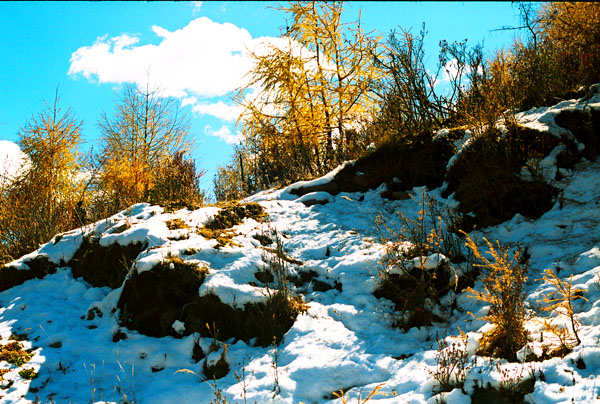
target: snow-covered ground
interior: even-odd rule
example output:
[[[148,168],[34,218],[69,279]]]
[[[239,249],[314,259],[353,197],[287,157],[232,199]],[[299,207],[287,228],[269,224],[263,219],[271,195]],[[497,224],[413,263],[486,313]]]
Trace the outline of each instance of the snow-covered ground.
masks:
[[[299,316],[278,347],[256,347],[241,341],[227,341],[226,358],[232,370],[214,384],[203,380],[202,365],[191,359],[195,336],[152,338],[121,327],[114,311],[121,289],[94,288],[81,279],[74,279],[68,267],[42,279],[35,279],[0,293],[0,344],[6,344],[12,334],[25,334],[24,349],[33,348],[34,357],[20,368],[0,361],[0,369],[8,369],[0,383],[0,403],[54,402],[61,403],[124,402],[147,404],[174,403],[207,403],[215,399],[215,389],[220,389],[230,403],[341,403],[331,393],[344,389],[351,403],[380,387],[370,402],[385,403],[437,403],[441,398],[431,372],[435,370],[437,353],[436,335],[447,335],[451,343],[461,330],[467,334],[469,354],[475,354],[480,336],[490,325],[468,313],[485,314],[487,308],[464,291],[456,297],[457,308],[439,307],[447,322],[403,331],[391,326],[395,314],[391,302],[372,296],[377,284],[376,271],[383,252],[374,228],[374,218],[381,214],[393,221],[399,211],[414,218],[420,208],[414,199],[391,201],[380,198],[381,189],[365,193],[343,193],[325,198],[329,202],[308,207],[287,190],[267,191],[247,199],[263,205],[270,219],[264,224],[251,219],[236,227],[235,244],[215,250],[215,240],[207,240],[192,230],[203,225],[219,210],[213,207],[164,213],[162,208],[141,204],[95,225],[65,234],[58,242],[42,246],[40,250],[11,265],[17,266],[42,253],[57,263],[71,259],[81,242],[83,234],[102,234],[101,245],[144,241],[154,248],[141,254],[131,270],[146,271],[169,255],[178,255],[193,248],[195,253],[183,258],[205,264],[210,271],[199,293],[211,291],[233,306],[265,298],[259,288],[249,286],[255,270],[264,266],[260,244],[252,235],[275,228],[282,236],[283,246],[288,255],[303,263],[302,270],[314,270],[325,283],[339,282],[343,288],[320,292],[308,286],[304,297],[310,309]],[[560,201],[539,219],[531,220],[518,215],[505,223],[480,231],[475,235],[511,245],[520,243],[530,255],[526,305],[532,310],[549,286],[540,281],[544,269],[553,268],[564,281],[573,275],[573,288],[582,290],[586,300],[577,300],[575,305],[582,343],[565,357],[530,363],[509,363],[503,360],[477,357],[467,376],[466,392],[488,383],[497,387],[513,375],[534,373],[537,378],[533,392],[524,398],[530,403],[593,403],[600,397],[600,161],[580,163],[555,185],[563,190]],[[519,116],[530,125],[548,125],[557,109],[547,108]],[[527,323],[534,350],[541,335],[540,314],[533,311]],[[469,403],[471,399],[458,388],[445,396],[445,403]],[[180,217],[190,229],[168,230],[165,221]],[[441,198],[441,189],[428,190],[430,196],[452,207],[456,201]],[[38,375],[32,382],[17,374],[24,368],[33,368]],[[105,315],[87,319],[89,308],[100,307]],[[128,337],[113,343],[113,336],[119,328]],[[119,233],[109,231],[126,222],[129,228]],[[579,106],[573,101],[560,104],[560,108]],[[199,344],[208,348],[212,339],[200,339]],[[424,189],[416,188],[410,193],[419,196]],[[186,325],[178,323],[173,326],[180,330]]]

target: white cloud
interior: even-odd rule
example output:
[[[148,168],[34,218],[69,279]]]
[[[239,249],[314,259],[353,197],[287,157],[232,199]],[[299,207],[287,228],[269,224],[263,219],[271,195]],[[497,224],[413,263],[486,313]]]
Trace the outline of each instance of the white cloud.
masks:
[[[468,80],[468,76],[472,71],[471,66],[467,65],[461,66],[460,71],[456,58],[448,61],[442,69],[442,75],[440,81],[444,83],[449,83],[454,80],[460,77],[463,81]],[[482,74],[482,68],[480,65],[477,70]]]
[[[162,89],[165,96],[186,97],[194,96],[205,98],[225,95],[242,84],[243,77],[250,68],[252,61],[245,51],[247,45],[252,46],[253,39],[247,30],[228,23],[216,23],[204,16],[191,21],[187,26],[171,32],[159,26],[153,26],[152,30],[161,40],[158,45],[149,44],[138,45],[140,39],[126,35],[110,38],[101,36],[93,45],[81,47],[72,54],[70,67],[68,73],[72,76],[82,75],[88,79],[95,78],[101,83],[115,83],[134,82],[145,86],[148,74],[153,85]]]
[[[206,104],[204,103],[196,105],[193,109],[194,112],[201,114],[207,114],[218,118],[224,121],[230,121],[232,122],[237,120],[242,111],[241,107],[237,106],[228,105],[221,101],[214,103]]]
[[[151,29],[156,35],[162,38],[168,38],[169,34],[169,31],[159,26],[155,25],[153,25]]]
[[[193,9],[193,15],[197,15],[200,11],[203,3],[202,1],[194,1],[192,2],[191,2],[194,8]]]
[[[194,105],[199,102],[198,101],[197,97],[191,96],[192,97],[187,97],[182,100],[181,102],[181,106],[184,107],[188,105]]]
[[[20,148],[15,142],[0,140],[0,187],[7,180],[9,180],[18,174],[18,172],[22,165],[28,161],[27,156],[21,152]]]
[[[456,78],[459,74],[459,69],[458,64],[456,58],[451,60],[447,61],[442,70],[442,75],[440,81],[445,83],[449,83]],[[465,74],[464,70],[461,75]]]
[[[223,140],[227,143],[231,145],[237,144],[241,142],[243,138],[241,132],[232,133],[228,126],[224,125],[219,129],[215,131],[211,126],[207,125],[205,128],[205,133],[208,135],[217,137]]]
[[[150,79],[150,87],[161,89],[162,95],[180,98],[182,107],[191,105],[195,113],[211,115],[227,122],[235,121],[242,111],[239,106],[228,105],[219,98],[246,84],[248,79],[246,75],[252,68],[254,61],[248,50],[262,56],[274,47],[284,50],[292,48],[295,55],[310,59],[311,53],[294,42],[284,38],[265,37],[253,38],[248,31],[229,23],[217,23],[205,17],[193,19],[186,27],[172,31],[156,25],[150,28],[159,40],[158,44],[143,44],[138,37],[126,34],[110,38],[106,36],[99,37],[94,44],[79,48],[72,54],[68,73],[73,77],[82,76],[89,80],[110,84],[135,83],[144,88]],[[239,134],[233,134],[224,126],[216,131],[210,129],[210,134],[231,143],[237,143]],[[256,84],[247,95],[250,100],[260,96],[260,90]],[[307,61],[307,67],[311,68],[315,61]]]
[[[114,45],[115,50],[119,52],[121,52],[123,49],[133,45],[140,41],[137,37],[132,37],[126,34],[122,35],[114,38],[112,38]]]

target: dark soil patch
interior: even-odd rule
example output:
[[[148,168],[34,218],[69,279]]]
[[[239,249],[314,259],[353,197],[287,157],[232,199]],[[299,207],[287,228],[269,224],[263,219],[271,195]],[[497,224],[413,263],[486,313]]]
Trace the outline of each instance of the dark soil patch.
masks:
[[[592,161],[596,159],[600,153],[600,109],[591,108],[586,110],[575,109],[569,110],[563,110],[555,116],[555,120],[556,124],[571,131],[577,140],[585,145],[585,149],[581,153],[582,156]]]
[[[199,343],[195,342],[193,347],[192,356],[192,360],[197,363],[198,362],[206,357],[206,355],[203,350]]]
[[[172,325],[179,317],[184,306],[198,296],[198,292],[208,272],[207,268],[201,268],[194,264],[190,264],[180,259],[174,258],[163,262],[149,271],[145,271],[140,274],[133,272],[130,278],[125,282],[122,293],[117,306],[121,311],[120,316],[122,323],[131,329],[137,330],[147,335],[159,337],[167,335],[176,335]]]
[[[127,339],[127,335],[121,330],[119,329],[113,334],[112,341],[116,343],[122,340],[126,340]]]
[[[274,276],[272,272],[268,270],[263,270],[259,271],[256,271],[254,275],[257,280],[264,284],[270,284],[274,282]]]
[[[28,280],[36,278],[36,279],[40,279],[49,274],[55,273],[57,268],[62,265],[53,264],[46,256],[40,255],[33,259],[25,262],[30,269],[28,270],[22,270],[8,266],[0,267],[0,292],[21,284]]]
[[[334,281],[333,284],[319,280],[320,279],[313,279],[311,282],[314,291],[321,292],[327,292],[327,291],[335,289],[341,292],[342,290],[342,285],[338,281]]]
[[[296,287],[301,287],[311,282],[313,278],[314,278],[318,277],[318,273],[316,271],[312,270],[307,270],[309,271],[298,271],[298,275],[296,276],[291,277],[290,280]]]
[[[240,339],[248,342],[256,337],[255,344],[261,346],[267,346],[280,341],[285,333],[291,328],[298,314],[305,311],[306,307],[300,297],[286,296],[280,293],[274,292],[266,303],[260,303],[246,304],[243,309],[234,308],[222,303],[216,295],[208,295],[200,297],[190,304],[182,314],[182,318],[186,325],[186,332],[198,332],[205,337],[211,336],[207,329],[205,324],[214,324],[219,333],[219,337],[223,340],[231,338]]]
[[[347,166],[336,175],[335,179],[340,185],[341,190],[345,192],[362,192],[376,188],[383,183],[394,183],[394,178],[400,180],[394,191],[409,190],[416,186],[426,186],[430,189],[436,188],[442,185],[448,161],[454,153],[453,140],[464,135],[464,130],[453,131],[447,136],[433,140],[432,133],[423,133],[409,142],[384,144],[372,153],[360,159],[352,166]],[[359,171],[364,175],[358,175]]]
[[[195,265],[186,263],[180,260],[171,260],[162,263],[149,271],[134,273],[127,279],[117,306],[120,310],[120,319],[123,325],[149,336],[160,337],[168,335],[180,337],[171,327],[176,319],[185,323],[185,335],[197,333],[204,337],[214,337],[214,331],[209,330],[206,325],[213,324],[212,329],[217,331],[220,339],[225,340],[233,338],[249,341],[256,337],[256,344],[264,346],[280,341],[283,335],[290,329],[299,313],[306,310],[301,299],[283,295],[274,291],[266,303],[247,304],[243,309],[234,308],[221,302],[217,296],[211,294],[200,297],[198,293],[207,272],[206,268],[199,268]]]
[[[225,377],[229,373],[230,367],[225,358],[226,352],[226,347],[219,359],[216,363],[209,364],[207,359],[203,365],[203,370],[205,377],[209,380],[216,380]]]
[[[317,186],[300,187],[290,191],[294,194],[301,196],[311,192],[322,191],[335,195],[341,192],[364,192],[371,189],[375,189],[384,183],[392,183],[394,178],[398,178],[401,190],[409,190],[416,186],[426,186],[431,189],[441,186],[443,182],[447,163],[454,153],[454,147],[452,143],[458,132],[465,133],[463,131],[452,131],[451,135],[433,140],[432,133],[424,133],[409,141],[384,144],[370,154],[359,159],[352,165],[348,165],[335,175],[334,179],[329,183]]]
[[[463,229],[468,231],[476,227],[484,227],[501,223],[511,218],[517,213],[536,219],[552,208],[557,191],[552,185],[548,184],[540,177],[534,177],[533,181],[526,181],[517,176],[530,158],[541,158],[549,154],[562,141],[567,147],[565,155],[577,150],[572,142],[559,139],[549,133],[519,126],[511,126],[503,139],[497,129],[474,140],[470,146],[463,151],[446,175],[448,186],[443,196],[448,197],[452,192],[460,203],[459,211],[471,214],[463,216]],[[572,158],[566,158],[562,160],[573,162]]]
[[[471,404],[526,404],[525,395],[533,393],[536,379],[532,377],[528,377],[522,380],[513,382],[515,385],[510,388],[501,386],[499,389],[494,388],[489,385],[485,387],[475,386],[471,399]]]
[[[436,303],[451,290],[459,293],[468,287],[473,287],[477,275],[475,270],[460,276],[456,282],[451,282],[453,275],[447,263],[441,263],[436,269],[428,270],[417,268],[411,269],[408,274],[384,274],[378,287],[373,294],[378,298],[384,298],[393,302],[397,312],[409,312],[408,319],[398,322],[396,326],[407,330],[413,327],[428,326],[435,322],[443,322],[443,319],[426,309],[424,303],[427,298]]]
[[[297,276],[292,277],[290,280],[296,287],[300,287],[308,285],[312,286],[313,291],[320,292],[326,292],[330,290],[335,289],[341,292],[342,290],[342,285],[339,281],[335,280],[331,283],[317,279],[318,275],[319,276],[317,272],[313,270],[309,270],[307,271],[299,271]]]
[[[252,237],[258,241],[259,241],[262,246],[268,246],[272,244],[273,244],[273,242],[272,238],[264,234],[254,234]]]
[[[98,239],[85,237],[81,246],[72,259],[68,264],[72,269],[73,276],[77,278],[81,277],[87,282],[96,287],[102,287],[107,286],[113,289],[120,287],[128,273],[133,263],[141,251],[147,248],[145,244],[136,243],[123,246],[117,243],[113,243],[107,247],[100,245]]]

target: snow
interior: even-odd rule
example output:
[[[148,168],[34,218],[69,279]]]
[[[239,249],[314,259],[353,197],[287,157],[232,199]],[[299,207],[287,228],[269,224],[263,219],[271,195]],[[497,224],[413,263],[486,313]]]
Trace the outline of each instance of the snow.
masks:
[[[178,320],[177,320],[173,323],[172,327],[178,334],[182,335],[185,331],[185,324],[182,322]]]
[[[293,191],[298,189],[311,187],[324,185],[329,183],[334,180],[335,175],[348,165],[354,162],[346,162],[338,167],[332,171],[321,177],[313,180],[307,181],[300,181],[293,184],[285,188],[282,195],[286,198],[291,198]]]
[[[307,204],[323,204],[331,201],[331,194],[323,191],[314,192],[308,193],[299,198],[298,201]]]
[[[293,185],[283,190],[268,190],[246,199],[263,205],[270,219],[266,224],[249,219],[235,227],[234,244],[215,249],[215,242],[195,232],[220,210],[214,207],[165,213],[162,208],[142,203],[96,224],[62,234],[29,255],[9,264],[27,271],[26,261],[42,254],[60,266],[75,254],[84,237],[96,236],[102,245],[144,243],[151,247],[140,254],[130,271],[146,272],[172,255],[206,266],[209,272],[198,294],[216,294],[222,302],[241,309],[245,304],[264,301],[268,291],[255,283],[254,272],[264,268],[269,255],[252,236],[276,230],[280,235],[286,255],[303,264],[290,264],[290,271],[314,271],[321,282],[339,282],[343,288],[320,292],[308,287],[301,290],[310,309],[299,316],[278,347],[257,347],[242,341],[223,341],[231,371],[215,383],[230,402],[285,403],[342,403],[331,393],[344,389],[351,403],[383,384],[371,403],[468,403],[476,385],[500,386],[504,373],[543,374],[526,400],[537,403],[593,402],[600,393],[597,376],[600,372],[600,195],[600,161],[582,161],[555,184],[561,191],[561,201],[536,221],[518,215],[499,225],[474,232],[472,236],[525,247],[530,255],[526,305],[531,310],[551,287],[539,281],[545,268],[553,268],[564,281],[573,276],[573,288],[582,289],[587,300],[578,300],[575,305],[582,343],[565,357],[527,364],[478,357],[467,377],[465,389],[438,394],[431,372],[436,368],[437,348],[434,337],[447,335],[450,343],[460,330],[466,333],[468,353],[474,355],[480,336],[492,326],[468,313],[483,317],[489,308],[465,292],[447,295],[437,309],[448,323],[404,330],[392,327],[395,316],[392,303],[372,296],[377,283],[376,275],[383,248],[374,229],[374,218],[380,214],[397,221],[399,211],[414,219],[420,208],[416,200],[387,201],[379,196],[382,189],[361,193],[322,194],[327,204],[307,206],[289,191],[308,183]],[[214,399],[214,385],[202,379],[202,361],[196,364],[191,357],[194,344],[199,344],[212,362],[220,359],[223,349],[210,353],[211,339],[196,336],[151,338],[120,326],[114,311],[122,289],[94,288],[81,279],[74,279],[69,267],[60,267],[55,274],[29,281],[0,293],[0,344],[6,344],[11,334],[25,334],[24,348],[33,348],[34,357],[25,366],[39,373],[33,381],[25,380],[5,362],[0,362],[0,369],[12,369],[3,376],[2,386],[13,384],[0,392],[1,403],[51,402],[62,403],[119,403],[123,398],[145,404],[176,403],[206,403]],[[558,132],[552,117],[562,108],[584,108],[583,101],[570,100],[556,106],[532,110],[517,116],[526,125]],[[550,315],[533,312],[526,325],[533,341],[520,354],[540,351],[541,321]],[[428,269],[447,258],[436,254],[415,259],[414,266]],[[184,220],[190,229],[168,230],[165,222],[177,218]],[[442,198],[440,189],[426,191],[446,206],[455,206],[457,201]],[[171,327],[183,335],[186,325],[176,320]],[[585,105],[600,107],[600,96],[594,95]],[[552,155],[542,162],[545,169],[555,168]],[[325,183],[334,177],[330,174],[309,184]],[[113,342],[115,333],[122,332],[127,338]],[[415,187],[410,193],[418,197],[424,189]],[[88,321],[90,309],[102,313]],[[577,367],[579,357],[585,362],[585,370]],[[458,146],[469,147],[467,137]],[[473,288],[482,290],[481,280]]]
[[[210,274],[200,288],[199,293],[200,296],[211,294],[217,295],[222,302],[236,308],[240,308],[249,303],[265,302],[268,296],[266,289],[254,287],[250,285],[236,282],[236,279],[229,274],[219,273]]]

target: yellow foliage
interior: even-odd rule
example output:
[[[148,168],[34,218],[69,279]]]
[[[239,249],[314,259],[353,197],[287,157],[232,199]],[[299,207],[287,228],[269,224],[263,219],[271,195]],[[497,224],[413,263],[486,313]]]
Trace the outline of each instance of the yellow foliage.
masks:
[[[555,287],[554,291],[543,295],[541,302],[543,305],[542,310],[559,314],[568,318],[570,322],[573,338],[570,333],[566,328],[557,326],[550,321],[544,320],[544,328],[559,338],[562,347],[570,351],[570,340],[575,339],[575,345],[579,345],[581,341],[578,335],[578,325],[573,308],[573,301],[579,299],[588,300],[582,295],[583,290],[574,291],[572,288],[572,274],[568,282],[564,281],[557,276],[552,269],[545,269],[542,280]]]
[[[140,161],[129,161],[112,158],[106,162],[104,172],[100,175],[104,190],[114,197],[118,201],[120,206],[127,206],[141,200],[145,192],[149,190],[153,183],[153,177],[149,165]]]
[[[488,340],[488,346],[483,346],[482,349],[509,359],[515,359],[517,351],[527,342],[527,333],[524,327],[525,316],[524,301],[525,296],[524,285],[526,278],[526,266],[521,261],[520,248],[512,254],[509,248],[504,247],[497,241],[495,245],[484,238],[488,248],[487,254],[491,255],[491,260],[480,251],[476,243],[465,233],[467,240],[466,245],[473,251],[474,257],[482,263],[477,265],[484,269],[482,274],[484,290],[480,291],[469,288],[468,290],[474,298],[490,304],[491,307],[487,315],[480,318],[494,324],[495,328],[484,340]]]
[[[47,105],[47,109],[29,121],[19,132],[19,144],[22,150],[28,157],[28,161],[20,167],[18,175],[0,186],[0,263],[10,260],[37,248],[39,244],[47,241],[57,233],[68,230],[81,224],[76,209],[78,202],[83,200],[84,183],[79,176],[79,155],[77,150],[80,140],[81,123],[76,120],[69,109],[63,115],[58,105],[59,99],[57,94],[53,106]]]
[[[263,185],[270,185],[277,181],[288,182],[304,177],[312,177],[323,174],[340,162],[356,155],[359,142],[357,124],[376,107],[369,93],[369,81],[374,78],[378,71],[371,62],[370,53],[374,46],[371,40],[366,37],[357,23],[355,29],[341,23],[342,2],[294,2],[280,9],[292,15],[292,22],[283,36],[285,45],[271,45],[265,53],[253,53],[254,67],[249,73],[249,84],[237,90],[235,100],[244,110],[239,120],[248,145],[257,159],[256,164],[247,164],[252,168],[255,181]]]
[[[384,387],[385,383],[379,383],[363,400],[360,393],[357,399],[357,404],[363,404],[369,402],[374,396],[379,395],[383,395],[387,396],[391,395],[379,391]],[[337,391],[332,393],[333,397],[341,399],[339,400],[344,404],[349,404],[349,395],[342,390]],[[395,392],[391,394],[394,396],[397,394]]]
[[[169,162],[177,153],[186,152],[190,147],[190,140],[188,134],[189,124],[185,116],[178,111],[176,99],[164,98],[158,93],[147,88],[143,90],[134,85],[129,85],[125,89],[117,106],[114,116],[110,119],[104,113],[99,123],[102,134],[102,150],[100,158],[102,168],[99,187],[104,190],[116,210],[124,209],[133,203],[146,201],[165,161]]]
[[[485,64],[484,69],[471,80],[470,88],[459,101],[457,110],[459,122],[472,126],[495,126],[498,118],[513,119],[506,111],[521,110],[547,105],[551,105],[563,99],[581,95],[578,91],[581,86],[586,87],[600,81],[600,4],[593,2],[546,2],[536,11],[533,3],[519,3],[524,36],[515,39],[509,47],[497,50]]]
[[[543,5],[540,11],[541,32],[548,45],[552,48],[555,55],[560,62],[559,66],[565,75],[573,76],[577,80],[583,80],[585,84],[591,84],[600,81],[598,66],[600,62],[600,4],[593,2],[548,2]]]

